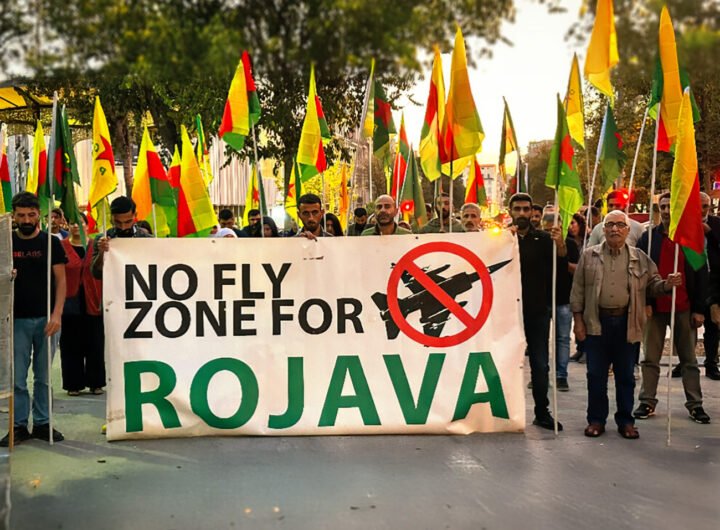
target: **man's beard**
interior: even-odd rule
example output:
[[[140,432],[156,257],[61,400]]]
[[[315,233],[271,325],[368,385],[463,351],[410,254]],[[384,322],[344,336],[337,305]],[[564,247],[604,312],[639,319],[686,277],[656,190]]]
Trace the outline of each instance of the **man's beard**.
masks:
[[[28,236],[32,235],[35,231],[37,227],[37,224],[33,223],[21,223],[18,225],[18,229],[20,233],[26,236]]]
[[[513,222],[519,229],[524,230],[530,227],[530,219],[526,217],[517,217]]]

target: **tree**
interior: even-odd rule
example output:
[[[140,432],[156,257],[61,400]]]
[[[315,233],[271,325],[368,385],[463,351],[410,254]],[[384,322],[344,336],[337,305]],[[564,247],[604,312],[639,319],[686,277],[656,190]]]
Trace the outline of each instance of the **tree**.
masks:
[[[620,60],[611,77],[618,95],[614,112],[625,145],[628,161],[625,171],[627,186],[643,115],[649,98],[658,50],[657,43],[659,16],[663,4],[667,3],[675,29],[679,60],[690,76],[692,90],[703,119],[695,125],[701,183],[706,190],[712,189],[711,177],[720,167],[720,137],[717,133],[720,128],[720,65],[714,58],[720,56],[720,10],[716,2],[709,1],[687,2],[680,0],[614,0]],[[637,186],[650,188],[655,122],[647,120],[635,177]],[[593,162],[604,109],[604,104],[593,89],[587,88],[585,101],[588,106],[588,140],[586,146]],[[668,153],[658,153],[657,190],[669,188],[673,159]],[[570,40],[589,33],[594,17],[594,2],[592,8],[568,33]]]
[[[90,120],[94,92],[101,95],[117,151],[124,153],[127,170],[130,147],[140,139],[140,124],[148,110],[164,147],[175,145],[180,124],[190,124],[196,113],[202,114],[207,132],[217,131],[227,90],[242,49],[247,48],[252,54],[263,114],[259,125],[267,141],[259,146],[259,156],[284,161],[287,173],[299,139],[310,63],[316,62],[318,88],[328,120],[337,138],[327,149],[330,160],[349,158],[350,148],[338,140],[352,135],[359,120],[364,86],[371,57],[377,58],[376,71],[390,89],[392,99],[415,82],[422,66],[417,50],[429,50],[435,42],[449,50],[457,21],[467,35],[482,36],[489,45],[500,38],[500,21],[514,17],[513,0],[440,0],[432,2],[368,0],[354,3],[335,0],[248,0],[241,2],[226,0],[196,0],[188,3],[171,0],[76,0],[36,0],[50,16],[35,19],[53,46],[34,49],[30,38],[26,43],[37,86],[50,90],[60,87],[80,120]],[[558,0],[538,0],[557,10]],[[253,141],[247,143],[245,155],[252,152]]]

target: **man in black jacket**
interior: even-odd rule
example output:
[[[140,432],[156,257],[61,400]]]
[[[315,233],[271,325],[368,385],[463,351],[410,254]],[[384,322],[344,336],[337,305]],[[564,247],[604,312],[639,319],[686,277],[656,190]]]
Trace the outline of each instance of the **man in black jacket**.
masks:
[[[703,324],[706,302],[708,275],[707,264],[695,272],[680,250],[678,254],[678,270],[682,272],[683,283],[676,288],[675,307],[675,323],[674,340],[680,363],[687,408],[691,419],[702,424],[710,423],[710,418],[703,409],[698,366],[695,352],[697,328]],[[645,419],[654,414],[657,402],[656,395],[660,369],[659,362],[663,352],[666,330],[669,324],[672,305],[671,294],[654,299],[652,305],[653,314],[648,321],[645,336],[645,358],[642,363],[642,372],[643,380],[639,398],[640,403],[633,414],[635,418]],[[670,193],[664,193],[659,200],[661,223],[653,229],[652,245],[648,252],[648,232],[644,233],[638,242],[637,247],[647,253],[656,264],[660,275],[664,279],[673,272],[676,244],[667,236],[670,222]]]
[[[720,272],[720,217],[710,215],[711,199],[706,193],[701,193],[701,200],[703,221],[708,259],[708,265],[712,275],[716,272]],[[713,380],[720,380],[720,371],[718,367],[718,348],[720,343],[718,325],[712,320],[711,307],[715,302],[711,302],[708,298],[705,313],[703,343],[705,354],[704,364],[706,376]]]
[[[553,240],[557,248],[558,257],[565,258],[567,251],[561,229],[557,225],[548,233],[532,228],[530,221],[533,203],[530,194],[518,193],[510,197],[509,208],[513,221],[511,229],[518,237],[520,257],[523,311],[523,321],[531,370],[531,378],[535,417],[533,424],[548,429],[554,429],[554,420],[549,410],[548,389],[549,355],[548,346],[552,283]],[[558,424],[558,429],[562,431],[562,425]]]

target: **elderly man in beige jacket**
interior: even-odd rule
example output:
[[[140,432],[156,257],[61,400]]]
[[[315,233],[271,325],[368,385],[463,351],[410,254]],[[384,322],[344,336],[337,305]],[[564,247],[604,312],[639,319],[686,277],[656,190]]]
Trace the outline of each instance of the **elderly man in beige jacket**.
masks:
[[[642,251],[626,244],[631,225],[626,213],[615,210],[606,215],[603,225],[605,242],[588,248],[583,252],[574,275],[570,303],[574,315],[575,333],[578,340],[586,339],[588,399],[586,436],[595,437],[603,434],[609,410],[607,391],[608,369],[613,365],[616,387],[617,411],[614,418],[619,432],[624,438],[635,439],[639,437],[632,414],[634,398],[634,344],[641,340],[646,319],[645,308],[647,295],[656,296],[670,292],[673,286],[681,285],[681,273],[670,274],[666,280],[662,280],[653,261]]]

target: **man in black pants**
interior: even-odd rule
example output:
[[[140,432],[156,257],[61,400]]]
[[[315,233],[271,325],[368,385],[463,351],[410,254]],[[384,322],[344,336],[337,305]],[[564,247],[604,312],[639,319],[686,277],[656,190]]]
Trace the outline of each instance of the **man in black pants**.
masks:
[[[529,224],[533,205],[531,196],[524,193],[517,193],[510,198],[509,208],[513,221],[511,229],[518,237],[520,256],[523,310],[523,320],[531,371],[532,392],[535,405],[533,424],[548,429],[554,429],[554,420],[549,410],[548,389],[549,357],[548,345],[550,316],[548,309],[551,305],[553,240],[557,248],[558,257],[566,257],[567,251],[560,227],[555,226],[549,234],[535,229]],[[558,429],[562,431],[562,425],[558,423]]]

